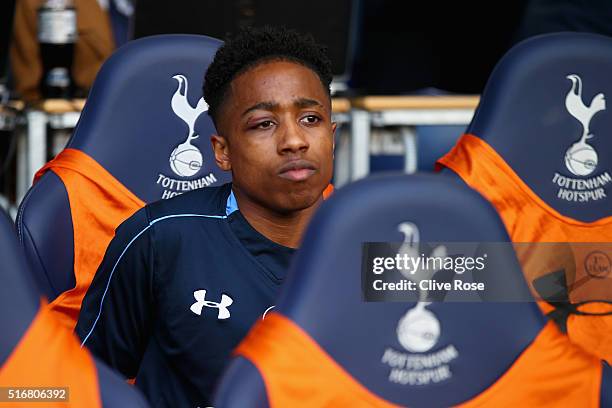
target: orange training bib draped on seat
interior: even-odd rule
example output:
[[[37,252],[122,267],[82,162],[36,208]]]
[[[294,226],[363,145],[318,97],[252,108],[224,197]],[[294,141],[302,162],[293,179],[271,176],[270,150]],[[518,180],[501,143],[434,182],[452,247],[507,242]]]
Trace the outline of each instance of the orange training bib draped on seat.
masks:
[[[0,387],[57,388],[68,388],[68,402],[62,402],[10,402],[0,403],[0,407],[32,407],[37,406],[70,408],[75,407],[101,408],[101,404],[97,372],[93,358],[85,349],[81,349],[78,341],[72,332],[63,327],[52,314],[47,305],[43,304],[27,330],[16,347],[0,369]]]
[[[38,171],[35,177],[35,181],[50,169],[62,180],[68,195],[72,220],[74,239],[74,272],[76,280],[76,286],[58,296],[49,306],[55,313],[65,327],[74,330],[78,317],[82,301],[101,262],[107,247],[114,235],[116,228],[126,219],[146,204],[124,186],[91,157],[81,151],[74,149],[65,149],[55,158]]]
[[[467,134],[462,136],[453,149],[438,161],[438,167],[445,166],[457,173],[468,185],[476,190],[491,202],[501,217],[512,241],[519,243],[551,242],[586,243],[612,243],[612,217],[607,217],[594,222],[583,222],[564,216],[552,208],[533,192],[518,176],[496,151],[483,140],[473,135]],[[609,279],[605,282],[592,280],[588,284],[570,293],[571,303],[580,303],[590,296],[590,301],[603,300],[580,306],[580,311],[602,314],[598,316],[572,314],[568,317],[567,330],[569,338],[588,352],[612,364],[612,304],[604,302],[612,299],[611,283]],[[541,272],[535,267],[543,262],[532,254],[531,260],[525,252],[518,255],[529,283]],[[584,276],[584,248],[575,244],[572,255],[575,259],[575,280],[580,281]],[[543,302],[538,302],[545,312],[551,311],[553,307]],[[552,259],[561,266],[560,260]]]
[[[255,365],[263,379],[271,408],[284,407],[346,406],[357,407],[392,407],[397,406],[372,393],[357,381],[336,362],[298,325],[279,313],[271,312],[261,321],[256,324],[236,350],[236,354],[245,357]],[[550,321],[532,343],[517,359],[513,365],[496,382],[474,398],[459,405],[460,408],[533,406],[544,407],[575,406],[599,407],[602,368],[600,361],[573,346]]]

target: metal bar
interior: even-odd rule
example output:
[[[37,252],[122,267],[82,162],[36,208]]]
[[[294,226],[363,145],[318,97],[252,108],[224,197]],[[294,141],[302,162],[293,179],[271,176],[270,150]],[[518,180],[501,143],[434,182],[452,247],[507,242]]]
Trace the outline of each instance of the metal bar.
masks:
[[[359,110],[354,110],[350,113],[352,118],[351,125],[351,141],[350,146],[351,156],[350,158],[351,182],[369,175],[369,159],[370,137],[370,116],[367,111]]]
[[[400,130],[402,137],[404,141],[405,150],[404,161],[404,171],[409,174],[416,173],[418,166],[417,143],[416,132],[414,127],[403,126]]]
[[[17,133],[17,141],[16,164],[16,199],[17,203],[20,203],[25,195],[32,179],[28,179],[28,153],[27,149],[28,143],[27,138],[27,134],[21,126],[20,128],[15,130]]]
[[[380,111],[372,114],[372,124],[375,126],[394,126],[437,125],[456,125],[469,124],[474,114],[474,110],[466,109],[420,109],[418,110],[400,110]]]
[[[46,135],[47,115],[43,112],[35,110],[27,111],[27,119],[28,123],[27,132],[27,165],[26,190],[31,184],[35,174],[46,162],[46,155],[47,151],[46,142]]]

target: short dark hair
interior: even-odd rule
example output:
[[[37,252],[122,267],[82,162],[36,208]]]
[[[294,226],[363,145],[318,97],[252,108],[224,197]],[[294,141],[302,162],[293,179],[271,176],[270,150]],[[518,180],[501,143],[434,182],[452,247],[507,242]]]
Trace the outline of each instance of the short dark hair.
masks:
[[[313,37],[309,34],[301,34],[293,30],[266,26],[261,28],[246,27],[239,30],[236,35],[229,38],[218,50],[205,75],[203,90],[204,98],[209,106],[208,112],[216,126],[220,108],[225,99],[229,85],[234,78],[253,67],[264,62],[275,60],[283,60],[295,62],[303,65],[315,72],[318,76],[324,88],[329,92],[333,75],[330,60],[327,54],[327,48],[316,43]]]

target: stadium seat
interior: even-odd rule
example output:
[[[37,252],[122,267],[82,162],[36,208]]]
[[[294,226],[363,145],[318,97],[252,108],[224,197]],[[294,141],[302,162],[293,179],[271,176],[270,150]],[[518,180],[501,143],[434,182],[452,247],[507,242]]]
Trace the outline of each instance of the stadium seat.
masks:
[[[0,276],[0,328],[2,332],[0,339],[0,387],[31,387],[35,388],[48,387],[68,388],[68,402],[58,402],[54,406],[77,407],[144,407],[148,406],[139,392],[127,384],[103,364],[93,359],[87,351],[80,348],[79,341],[72,332],[61,325],[54,316],[50,314],[33,280],[22,250],[19,246],[13,224],[4,213],[0,213],[0,253],[3,261]],[[9,395],[3,390],[1,406],[50,406],[39,402],[25,401],[21,402],[4,400]]]
[[[429,125],[427,126],[416,126],[415,130],[417,146],[417,167],[418,171],[430,172],[434,171],[435,164],[438,158],[450,150],[457,140],[465,132],[465,126],[461,125]]]
[[[612,63],[612,39],[600,35],[583,33],[558,33],[538,36],[520,43],[509,51],[496,66],[488,81],[473,119],[466,132],[485,141],[538,197],[560,214],[584,222],[591,222],[611,216],[610,198],[593,200],[583,203],[559,198],[559,184],[553,180],[555,172],[567,179],[590,179],[612,171],[612,140],[607,135],[612,127],[612,114],[605,101],[612,92],[608,73]],[[573,109],[584,110],[587,115],[584,119]],[[593,137],[583,137],[583,130]],[[581,162],[587,163],[592,169],[586,168]],[[590,156],[596,157],[595,161],[589,162]]]
[[[486,269],[493,284],[500,275],[506,288],[513,287],[519,302],[435,302],[421,307],[413,302],[365,302],[362,290],[362,243],[370,242],[406,242],[406,234],[400,232],[405,222],[411,224],[423,243],[483,242],[508,242],[508,235],[493,207],[459,180],[442,175],[420,174],[412,176],[371,177],[341,189],[324,204],[312,220],[275,308],[257,323],[237,350],[219,385],[214,406],[221,407],[395,406],[426,407],[454,406],[465,402],[465,407],[496,406],[570,405],[580,402],[581,406],[599,406],[610,386],[610,379],[599,387],[602,376],[602,362],[572,345],[542,314],[534,302],[523,301],[527,289],[513,250]],[[504,264],[505,274],[496,266]]]
[[[584,33],[556,33],[534,37],[515,46],[502,59],[491,74],[474,117],[466,132],[451,151],[439,160],[438,165],[452,171],[491,202],[500,215],[513,242],[535,242],[598,243],[591,248],[608,253],[607,270],[610,274],[610,244],[612,240],[612,137],[612,113],[607,100],[612,94],[609,72],[612,68],[612,38]],[[595,355],[612,363],[612,286],[609,279],[590,277],[588,254],[580,254],[579,245],[572,245],[576,258],[575,265],[560,265],[565,271],[566,297],[571,301],[557,304],[555,308],[543,302],[542,307],[576,343]],[[537,269],[528,267],[535,256],[521,258],[526,278],[530,284],[542,277]],[[577,291],[571,289],[574,283],[585,282]],[[582,313],[601,315],[596,318]]]
[[[209,139],[214,130],[212,123],[206,112],[207,106],[201,96],[204,73],[221,42],[204,36],[188,35],[165,35],[150,37],[131,42],[120,48],[103,66],[97,77],[73,135],[64,151],[37,173],[37,180],[20,205],[17,222],[18,234],[39,285],[52,302],[51,307],[60,314],[68,327],[74,327],[81,302],[116,227],[144,204],[194,189],[229,182],[229,174],[221,172],[216,166]]]

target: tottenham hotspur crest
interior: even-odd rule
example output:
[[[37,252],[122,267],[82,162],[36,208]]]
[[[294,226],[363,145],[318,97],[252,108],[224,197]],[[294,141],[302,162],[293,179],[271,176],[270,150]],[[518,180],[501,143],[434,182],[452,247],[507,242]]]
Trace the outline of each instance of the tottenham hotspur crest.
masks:
[[[396,330],[399,343],[407,350],[411,352],[426,352],[435,346],[439,338],[441,331],[440,323],[434,314],[425,308],[431,303],[426,301],[428,292],[420,289],[419,294],[419,300],[414,308],[410,309],[400,320]],[[405,254],[411,257],[419,257],[419,230],[415,224],[408,222],[399,224],[398,229],[404,236],[404,241],[399,251],[401,255]],[[402,269],[400,271],[404,277],[418,284],[420,281],[431,279],[436,270],[426,270],[421,268],[413,274],[405,273]],[[447,252],[446,247],[439,246],[433,249],[431,256],[436,257],[445,257]]]
[[[169,159],[171,169],[177,175],[183,177],[188,177],[196,175],[200,170],[203,164],[203,156],[197,147],[191,144],[192,140],[196,139],[200,136],[195,134],[194,127],[196,121],[200,115],[209,108],[203,98],[199,100],[196,107],[192,107],[187,99],[188,83],[187,78],[183,75],[178,74],[172,77],[178,81],[178,86],[171,100],[171,106],[175,114],[187,124],[189,129],[189,133],[185,141],[177,146],[172,152]]]
[[[598,163],[598,155],[594,148],[586,142],[595,135],[590,134],[589,127],[591,120],[596,113],[606,109],[605,98],[603,92],[595,95],[588,106],[583,102],[582,95],[582,80],[577,74],[571,74],[566,77],[572,81],[572,86],[565,99],[565,105],[568,112],[582,124],[583,131],[580,139],[569,148],[565,155],[565,163],[568,170],[573,174],[577,176],[588,176],[594,171]]]

